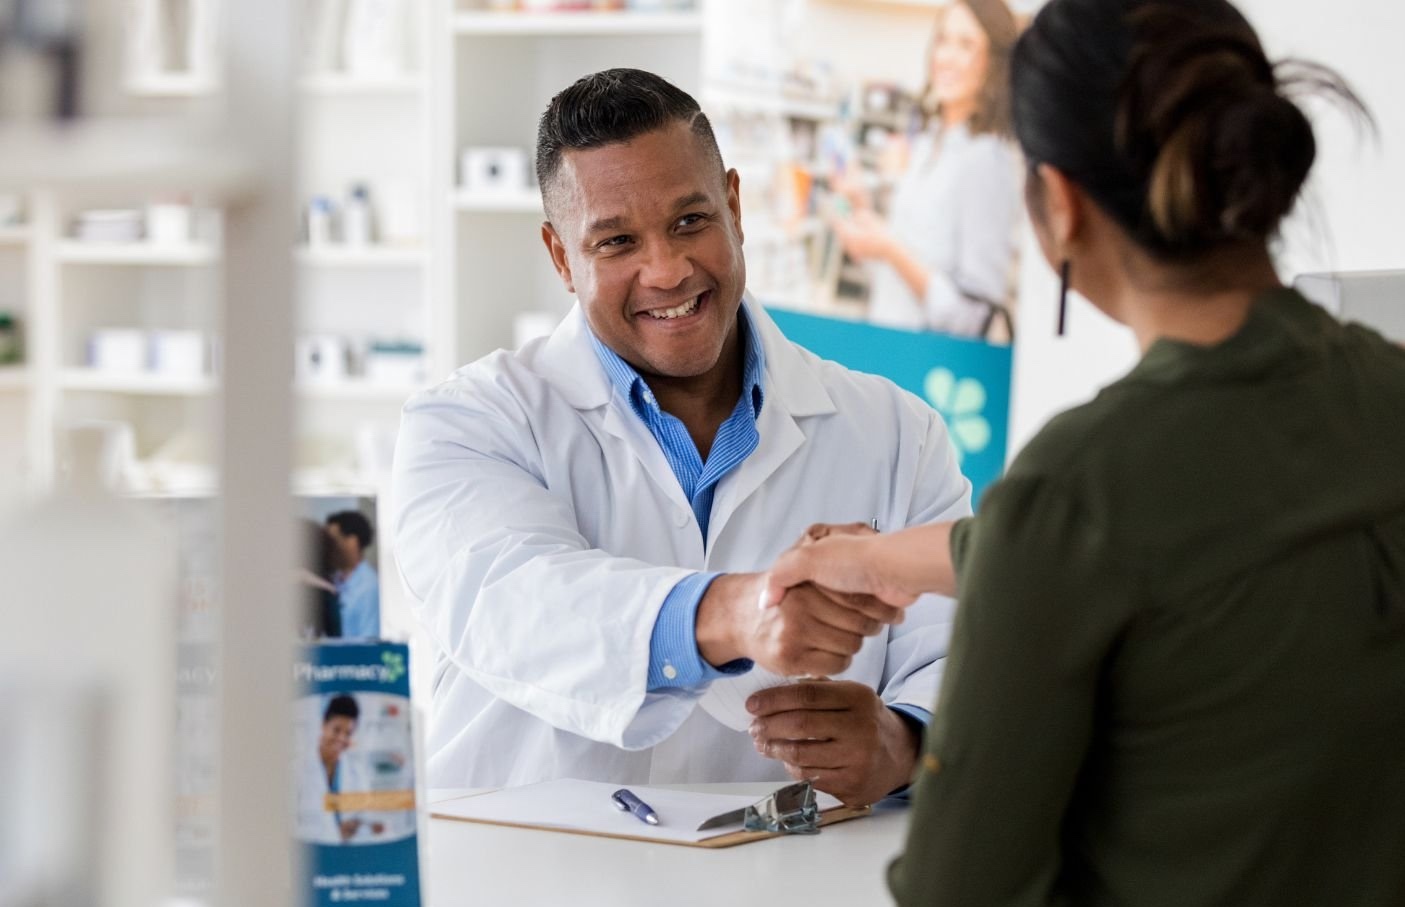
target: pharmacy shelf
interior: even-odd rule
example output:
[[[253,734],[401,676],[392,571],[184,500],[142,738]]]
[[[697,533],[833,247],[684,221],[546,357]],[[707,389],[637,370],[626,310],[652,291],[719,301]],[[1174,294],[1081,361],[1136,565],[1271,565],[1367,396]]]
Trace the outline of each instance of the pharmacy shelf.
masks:
[[[702,106],[708,110],[720,109],[745,113],[764,114],[800,120],[826,121],[837,118],[840,110],[839,99],[795,98],[772,91],[731,86],[716,83],[705,88],[702,94]]]
[[[75,124],[23,121],[0,122],[0,185],[110,191],[116,185],[128,193],[169,192],[173,187],[205,197],[212,204],[238,197],[258,180],[248,160],[238,152],[241,143],[210,122],[163,118],[87,118]]]
[[[26,244],[31,239],[31,231],[25,226],[11,226],[7,227],[0,227],[0,246],[14,246]]]
[[[409,74],[398,77],[372,78],[354,76],[338,73],[330,73],[305,76],[300,83],[301,90],[308,95],[319,96],[418,95],[424,90],[423,77],[417,74]]]
[[[104,243],[69,240],[58,243],[56,254],[58,261],[69,264],[144,266],[201,266],[216,263],[219,259],[219,251],[214,245],[193,243],[181,245],[140,242],[122,243]]]
[[[211,78],[185,73],[163,73],[144,75],[130,79],[125,86],[128,94],[138,97],[153,98],[199,98],[212,96],[219,91],[219,84]]]
[[[346,379],[334,382],[298,382],[295,386],[296,391],[302,396],[314,399],[351,401],[360,402],[378,402],[402,403],[415,393],[424,388],[420,385],[380,383],[354,379]]]
[[[312,267],[345,268],[409,268],[422,266],[428,262],[427,252],[420,248],[326,246],[328,247],[302,247],[295,251],[295,259],[299,264]]]
[[[114,374],[90,368],[70,368],[61,372],[60,385],[63,390],[143,396],[200,396],[214,392],[219,386],[214,377],[174,378],[153,374]],[[420,385],[379,383],[353,379],[325,383],[299,382],[294,384],[295,391],[301,396],[318,399],[370,402],[402,402],[421,389]]]
[[[541,13],[470,11],[457,13],[453,19],[453,30],[460,36],[561,36],[696,35],[702,32],[702,16],[695,12],[579,12]]]
[[[32,379],[29,369],[24,366],[0,366],[0,392],[14,392],[27,390]]]
[[[515,191],[487,192],[470,192],[462,189],[454,195],[454,205],[459,211],[482,213],[525,213],[540,214],[543,210],[539,191],[535,189],[524,189]]]
[[[217,388],[217,382],[211,377],[174,378],[153,374],[114,374],[90,368],[72,368],[61,371],[60,385],[63,390],[146,396],[199,396],[211,393]]]

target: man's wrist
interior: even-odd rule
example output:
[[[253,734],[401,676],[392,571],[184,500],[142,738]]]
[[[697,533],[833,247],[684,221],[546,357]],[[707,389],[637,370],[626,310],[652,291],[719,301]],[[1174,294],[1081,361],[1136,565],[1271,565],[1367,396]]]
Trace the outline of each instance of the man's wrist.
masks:
[[[761,592],[762,574],[724,574],[716,579],[709,587],[698,606],[695,628],[698,649],[704,660],[715,668],[748,657],[744,642],[745,608],[755,608]]]

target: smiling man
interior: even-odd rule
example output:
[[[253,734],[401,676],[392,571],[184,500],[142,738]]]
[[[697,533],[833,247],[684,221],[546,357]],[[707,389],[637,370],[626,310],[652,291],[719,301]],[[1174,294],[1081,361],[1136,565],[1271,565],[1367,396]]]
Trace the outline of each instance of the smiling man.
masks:
[[[939,682],[950,628],[950,602],[928,598],[902,613],[873,599],[836,597],[802,586],[771,607],[758,608],[766,568],[813,524],[858,522],[897,527],[966,515],[970,494],[939,416],[893,384],[818,359],[785,339],[759,305],[747,298],[738,174],[723,165],[710,125],[693,98],[655,75],[635,70],[612,70],[585,77],[555,97],[539,122],[537,167],[547,217],[541,234],[558,274],[579,301],[551,337],[486,357],[410,401],[404,412],[394,471],[398,564],[419,616],[439,648],[430,739],[431,786],[502,786],[566,777],[637,783],[810,779],[848,803],[869,803],[906,784]],[[831,677],[786,685],[781,677]]]

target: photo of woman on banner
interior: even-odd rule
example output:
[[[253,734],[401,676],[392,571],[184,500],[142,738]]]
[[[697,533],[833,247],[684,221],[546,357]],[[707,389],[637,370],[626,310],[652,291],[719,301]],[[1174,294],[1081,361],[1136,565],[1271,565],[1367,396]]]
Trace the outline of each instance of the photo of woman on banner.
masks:
[[[370,791],[370,781],[357,760],[348,756],[361,714],[356,698],[348,694],[337,694],[330,698],[324,710],[316,746],[299,761],[297,836],[303,842],[323,844],[369,843],[385,831],[385,822],[371,819],[359,812],[345,811],[335,808],[335,798],[345,794]]]
[[[1014,331],[1011,309],[1023,172],[1012,143],[1008,104],[1008,60],[1020,27],[1005,0],[956,0],[940,13],[928,54],[925,89],[921,95],[922,127],[897,153],[902,158],[884,216],[870,188],[851,167],[835,178],[834,187],[842,198],[829,222],[846,255],[866,265],[869,281],[869,320],[878,325],[1010,342]]]

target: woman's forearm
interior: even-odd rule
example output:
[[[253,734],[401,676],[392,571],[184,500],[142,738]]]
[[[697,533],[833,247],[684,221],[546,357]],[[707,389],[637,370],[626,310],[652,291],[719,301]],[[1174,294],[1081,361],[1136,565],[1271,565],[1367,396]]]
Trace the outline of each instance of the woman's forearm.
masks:
[[[950,551],[951,521],[914,527],[865,539],[871,544],[877,572],[887,577],[892,584],[914,594],[933,593],[954,597],[956,590],[956,580]]]

